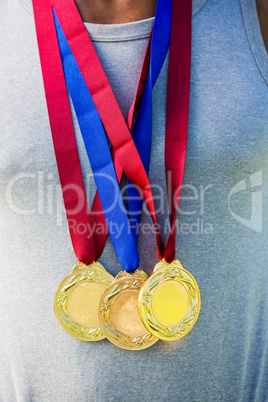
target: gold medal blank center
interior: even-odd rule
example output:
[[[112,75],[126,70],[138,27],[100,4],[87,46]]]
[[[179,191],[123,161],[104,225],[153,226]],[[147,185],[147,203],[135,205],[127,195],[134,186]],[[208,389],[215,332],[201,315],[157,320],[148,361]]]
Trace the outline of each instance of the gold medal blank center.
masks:
[[[105,289],[105,286],[95,283],[82,283],[73,289],[69,297],[67,307],[69,315],[74,322],[81,326],[90,328],[99,327],[98,310],[100,299]]]
[[[154,315],[158,322],[164,325],[169,326],[176,325],[184,318],[187,313],[188,309],[188,295],[186,290],[184,286],[180,283],[174,280],[170,280],[163,283],[158,286],[155,291],[153,295],[152,302],[152,306]]]
[[[138,303],[139,291],[132,290],[130,291],[126,291],[119,295],[114,301],[112,306],[112,310],[111,319],[115,328],[122,333],[132,337],[140,336],[147,332],[147,331],[142,322],[139,313],[138,307]]]

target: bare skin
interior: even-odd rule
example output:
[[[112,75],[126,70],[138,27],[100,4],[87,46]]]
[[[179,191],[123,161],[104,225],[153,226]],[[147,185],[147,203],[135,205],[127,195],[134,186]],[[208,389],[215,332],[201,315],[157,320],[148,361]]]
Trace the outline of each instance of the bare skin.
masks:
[[[146,19],[154,16],[156,7],[157,0],[74,0],[77,6],[83,21],[87,22],[103,24],[117,24],[131,22]]]
[[[260,24],[262,34],[264,42],[267,51],[268,53],[268,1],[266,0],[256,0],[257,8]]]
[[[77,6],[83,20],[83,21],[88,22],[104,24],[114,24],[131,22],[153,17],[155,13],[157,0],[74,0]],[[268,52],[268,0],[256,0],[257,7],[261,30],[264,42],[267,52]]]

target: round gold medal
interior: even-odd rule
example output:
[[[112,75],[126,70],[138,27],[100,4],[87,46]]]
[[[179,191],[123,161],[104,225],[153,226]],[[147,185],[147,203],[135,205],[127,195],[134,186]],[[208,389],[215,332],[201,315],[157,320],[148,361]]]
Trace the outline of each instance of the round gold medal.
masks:
[[[175,260],[170,264],[164,261],[159,262],[156,266],[153,273],[144,284],[141,289],[139,297],[139,312],[144,325],[150,332],[158,338],[167,341],[179,339],[188,333],[195,323],[199,315],[201,300],[198,286],[192,275],[184,269],[178,260]]]
[[[54,304],[55,315],[63,329],[76,338],[85,341],[99,341],[105,337],[100,327],[98,315],[99,304],[101,296],[107,286],[113,281],[114,277],[108,273],[102,265],[97,262],[87,265],[80,262],[74,266],[72,271],[60,284],[55,295]]]
[[[106,289],[101,297],[99,314],[101,327],[105,335],[112,343],[121,348],[129,350],[139,350],[147,348],[153,345],[158,339],[148,332],[142,322],[139,314],[138,301],[140,290],[147,276],[144,271],[136,270],[134,274],[129,274],[124,271],[120,272],[112,283]]]

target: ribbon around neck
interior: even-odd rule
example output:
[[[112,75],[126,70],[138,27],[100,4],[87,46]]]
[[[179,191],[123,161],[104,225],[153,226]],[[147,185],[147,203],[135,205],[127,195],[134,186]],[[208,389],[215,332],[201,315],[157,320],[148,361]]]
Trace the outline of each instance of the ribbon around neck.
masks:
[[[106,213],[106,220],[116,221],[122,229],[123,236],[120,238],[111,236],[117,256],[123,268],[128,271],[132,271],[138,267],[138,257],[137,248],[133,243],[133,237],[126,214],[124,210],[121,194],[116,180],[116,176],[107,144],[104,131],[91,97],[85,87],[84,82],[66,41],[64,35],[56,18],[57,31],[62,52],[63,60],[66,66],[65,71],[70,71],[70,75],[65,74],[65,76],[78,117],[78,119],[83,136],[93,170],[98,190],[102,195],[101,199],[104,212],[109,209],[109,201],[105,195],[107,192],[107,182],[111,184],[108,188],[116,184],[118,188],[116,194],[121,202],[117,202],[114,208],[110,209],[111,213]],[[138,93],[128,116],[128,124],[131,125],[134,109],[139,105],[146,74],[145,72],[147,57],[144,62],[145,66],[142,72]],[[47,60],[41,58],[45,55],[41,51],[44,37],[40,36],[43,32],[40,28],[40,21],[36,17],[37,32],[39,40],[39,44],[42,67],[46,72],[46,66]],[[52,130],[56,156],[58,155],[60,176],[64,176],[63,167],[60,156],[60,149],[57,147],[59,136],[54,135],[56,130]],[[113,183],[106,181],[106,187],[101,177],[101,171],[104,171],[106,176],[113,179]],[[46,18],[42,18],[43,24],[47,24],[52,18],[48,19],[50,9],[45,7]],[[98,205],[94,210],[99,210],[99,201],[97,196],[95,198],[92,209]],[[79,101],[79,99],[76,95],[79,88],[79,98],[83,93],[84,102]],[[122,174],[122,169],[117,168],[117,176],[119,180]],[[102,159],[100,165],[94,155],[102,155]],[[53,111],[53,105],[50,109],[50,120],[54,120]],[[49,77],[43,72],[44,76],[44,81],[49,83]],[[48,103],[51,105],[50,99],[46,91]],[[95,255],[98,242],[95,241]],[[104,245],[104,235],[102,235],[102,245]],[[99,137],[102,130],[103,136]],[[88,111],[88,119],[85,118]],[[93,216],[96,224],[97,219]],[[74,248],[76,242],[73,240]],[[96,258],[91,257],[90,261]],[[111,195],[113,191],[108,191]],[[91,130],[87,129],[91,126]],[[90,131],[90,135],[86,134]],[[95,240],[97,236],[93,236]],[[74,238],[71,233],[72,239]]]
[[[118,181],[123,170],[130,181],[140,189],[157,230],[157,226],[150,184],[143,163],[129,131],[134,109],[138,102],[134,102],[130,111],[126,124],[92,44],[74,4],[71,0],[50,0],[55,9],[73,54],[80,69],[114,150],[114,163]],[[165,258],[169,263],[175,256],[175,222],[179,196],[179,192],[182,181],[186,148],[189,97],[191,40],[191,3],[187,0],[172,0],[172,23],[168,78],[165,148],[166,172],[172,172],[171,196],[175,196],[176,202],[171,204],[170,218],[171,224],[171,230],[166,247],[164,247],[158,230],[156,232],[159,258]],[[34,0],[36,12],[36,21],[37,31],[43,75],[47,77],[52,71],[52,63],[48,66],[43,66],[42,60],[48,58],[49,44],[44,44],[45,32],[52,41],[58,74],[60,70],[58,59],[59,53],[55,43],[55,32],[44,28],[41,36],[39,28],[43,15],[51,19],[52,10],[47,6],[41,7],[38,0]],[[61,98],[66,97],[62,114],[67,116],[66,98],[67,92],[62,83],[62,70],[57,77],[61,76],[61,85],[54,82],[55,88],[44,78],[50,120],[54,119],[50,117],[55,113],[52,109],[59,110],[51,100],[53,93],[59,93]],[[62,142],[62,136],[59,131],[60,143],[54,144],[58,166],[62,162],[63,148],[58,147]],[[75,137],[73,132],[70,128],[70,114],[64,123],[71,137],[70,144],[74,145]],[[145,86],[152,88],[154,79],[152,66]],[[78,177],[81,185],[81,171],[76,167],[72,176]],[[60,131],[56,123],[60,119],[55,119],[51,124],[52,129]],[[64,172],[60,175],[63,188],[66,181],[66,176]],[[77,160],[78,152],[72,148],[70,154]],[[91,239],[87,239],[92,252],[94,246],[96,255],[96,248]],[[110,111],[106,111],[104,106],[106,101],[110,103]],[[134,132],[134,138],[139,148],[137,137]],[[86,202],[83,212],[88,212]],[[103,243],[105,235],[98,239]],[[94,201],[98,205],[98,197]],[[81,255],[85,255],[83,250]]]
[[[152,128],[152,115],[153,111],[152,106],[152,92],[165,60],[170,45],[171,25],[171,1],[164,0],[158,0],[155,17],[155,21],[152,33],[151,54],[151,61],[147,79],[137,120],[133,133],[133,139],[142,161],[147,175],[149,175],[150,158],[151,150]],[[128,179],[128,197],[130,216],[133,229],[134,228],[133,232],[136,236],[136,245],[138,242],[138,236],[143,200],[138,190],[137,190]]]

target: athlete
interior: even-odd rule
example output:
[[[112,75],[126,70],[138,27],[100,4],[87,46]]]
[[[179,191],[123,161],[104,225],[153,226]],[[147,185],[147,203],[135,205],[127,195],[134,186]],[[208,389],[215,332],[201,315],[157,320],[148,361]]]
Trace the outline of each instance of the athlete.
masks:
[[[176,257],[198,282],[202,302],[199,316],[191,331],[181,338],[170,342],[159,340],[145,350],[129,351],[116,346],[106,339],[95,342],[82,341],[64,331],[55,317],[53,303],[56,290],[78,261],[70,233],[88,243],[97,229],[85,221],[77,225],[72,216],[67,219],[62,189],[54,147],[38,44],[36,22],[32,0],[3,0],[0,5],[0,103],[1,107],[0,190],[0,258],[0,402],[80,401],[102,402],[119,401],[249,401],[262,402],[268,400],[268,269],[268,54],[268,9],[266,0],[192,0],[192,11],[190,91],[186,155],[176,221]],[[79,15],[90,38],[123,115],[126,120],[137,93],[156,12],[157,0],[52,0],[56,10],[75,6],[77,13],[68,14],[66,19],[75,30],[75,16]],[[152,91],[152,130],[150,164],[148,175],[154,198],[159,231],[165,245],[170,232],[168,179],[165,169],[165,142],[167,109],[176,114],[177,109],[167,102],[169,75],[169,53],[168,51]],[[144,202],[139,228],[138,241],[139,267],[150,277],[155,265],[159,262],[154,225]],[[78,155],[89,209],[91,209],[96,191],[94,173],[84,143],[73,100],[70,95],[69,101]],[[122,269],[111,238],[122,238],[122,227],[114,221],[108,228],[110,233],[98,260],[114,278]],[[124,173],[119,187],[127,209],[127,181]],[[60,100],[54,98],[59,106],[59,120],[64,127],[69,117],[62,113]],[[48,54],[54,54],[49,29],[46,43]],[[66,152],[63,159],[66,166],[77,166]],[[182,34],[175,41],[179,50],[187,41]],[[60,137],[68,153],[69,142],[65,130]],[[132,132],[140,112],[138,106],[133,117]],[[82,56],[91,50],[86,46],[80,49]],[[182,5],[188,0],[179,0]]]

